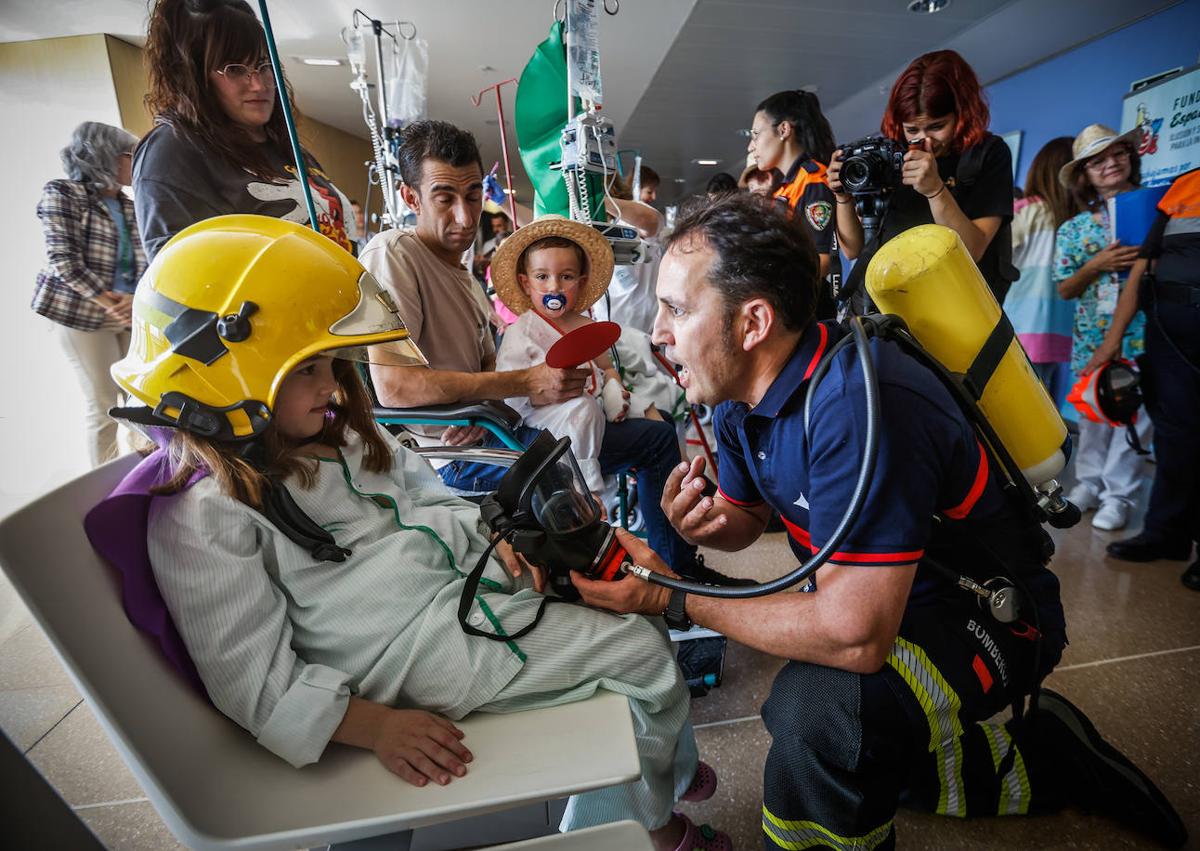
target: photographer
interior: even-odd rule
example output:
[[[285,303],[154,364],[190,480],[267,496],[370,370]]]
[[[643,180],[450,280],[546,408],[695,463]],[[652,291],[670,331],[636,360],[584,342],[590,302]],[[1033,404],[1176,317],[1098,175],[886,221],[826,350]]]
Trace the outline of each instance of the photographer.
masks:
[[[999,302],[1018,275],[1011,263],[1011,221],[1013,214],[1013,186],[1011,153],[1001,138],[987,132],[989,112],[973,69],[955,51],[945,50],[924,54],[912,62],[894,84],[881,125],[883,136],[908,147],[898,174],[890,175],[894,188],[890,190],[889,207],[881,222],[877,244],[865,247],[868,253],[898,234],[921,224],[936,223],[956,230]],[[864,229],[852,195],[842,181],[846,147],[834,152],[828,170],[828,181],[837,201],[837,235],[844,253],[852,260],[864,252]]]

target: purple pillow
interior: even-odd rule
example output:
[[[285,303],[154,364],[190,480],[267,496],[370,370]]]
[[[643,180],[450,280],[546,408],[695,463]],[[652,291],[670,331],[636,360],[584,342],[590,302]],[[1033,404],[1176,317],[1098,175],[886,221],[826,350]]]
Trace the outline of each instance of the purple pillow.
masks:
[[[175,626],[155,580],[147,547],[148,518],[151,502],[157,497],[150,493],[151,488],[166,483],[172,475],[169,457],[160,447],[140,462],[107,497],[94,507],[84,518],[85,531],[94,549],[121,574],[123,604],[127,616],[136,627],[154,638],[160,649],[174,668],[207,699],[207,693],[184,643]],[[189,486],[204,475],[197,474]]]

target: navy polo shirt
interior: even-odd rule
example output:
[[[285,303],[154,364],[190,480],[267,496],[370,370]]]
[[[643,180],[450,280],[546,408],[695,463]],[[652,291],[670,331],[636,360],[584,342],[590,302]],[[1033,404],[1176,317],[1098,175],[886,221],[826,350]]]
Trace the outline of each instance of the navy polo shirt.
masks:
[[[716,409],[716,432],[720,450],[719,493],[733,505],[748,506],[767,503],[781,514],[797,557],[806,559],[827,541],[848,506],[858,475],[865,437],[866,405],[861,372],[853,344],[841,351],[818,386],[812,405],[809,437],[805,434],[803,408],[810,377],[828,348],[849,331],[823,322],[810,325],[782,370],[757,406],[726,402]],[[955,520],[983,518],[1004,511],[1004,498],[990,473],[989,462],[971,426],[938,378],[893,343],[872,338],[870,344],[878,375],[881,416],[877,464],[861,514],[830,563],[885,567],[919,562],[931,538],[935,514]]]

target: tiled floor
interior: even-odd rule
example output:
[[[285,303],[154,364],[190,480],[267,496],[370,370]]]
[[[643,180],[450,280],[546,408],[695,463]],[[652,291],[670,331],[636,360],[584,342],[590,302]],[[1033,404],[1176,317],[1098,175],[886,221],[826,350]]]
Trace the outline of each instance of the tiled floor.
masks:
[[[1126,564],[1103,558],[1103,545],[1115,535],[1096,532],[1086,522],[1056,537],[1059,548],[1054,565],[1062,581],[1072,643],[1048,684],[1085,708],[1104,735],[1154,777],[1182,815],[1193,836],[1191,847],[1200,848],[1200,701],[1195,683],[1200,667],[1200,596],[1178,583],[1184,563]],[[43,635],[0,576],[0,725],[108,846],[115,849],[167,849],[180,847],[163,825],[59,665]],[[728,830],[740,849],[760,848],[761,767],[770,742],[758,714],[780,661],[738,645],[730,645],[724,686],[693,705],[701,754],[719,770],[722,785],[712,801],[686,807],[690,815]],[[1050,817],[959,821],[902,811],[897,819],[900,849],[1060,848],[1101,849],[1155,847],[1106,818],[1072,810]],[[768,579],[795,565],[782,534],[774,534],[739,555],[710,554],[709,564],[728,573]]]

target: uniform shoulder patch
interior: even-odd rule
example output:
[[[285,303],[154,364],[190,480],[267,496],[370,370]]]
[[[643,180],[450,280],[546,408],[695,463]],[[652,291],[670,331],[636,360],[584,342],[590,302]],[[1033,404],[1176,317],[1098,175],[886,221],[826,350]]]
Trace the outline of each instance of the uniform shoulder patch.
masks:
[[[804,214],[807,220],[810,225],[814,230],[821,231],[825,230],[829,224],[832,218],[832,205],[826,201],[818,201],[805,206]]]

